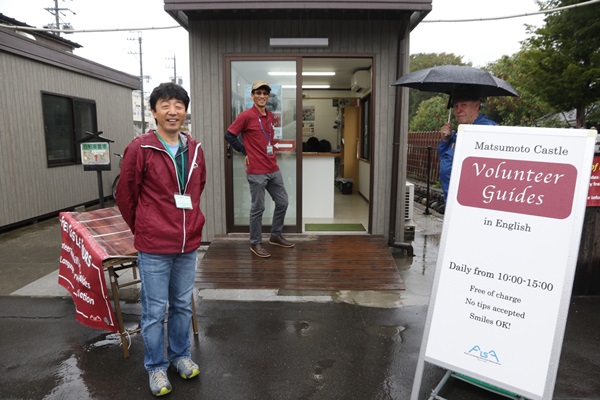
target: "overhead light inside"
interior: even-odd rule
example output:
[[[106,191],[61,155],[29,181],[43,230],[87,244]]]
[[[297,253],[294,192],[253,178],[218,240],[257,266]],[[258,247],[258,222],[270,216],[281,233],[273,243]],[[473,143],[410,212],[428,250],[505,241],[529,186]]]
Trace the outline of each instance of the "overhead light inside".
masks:
[[[296,76],[296,72],[268,72],[268,75],[273,76]]]
[[[305,89],[329,89],[330,87],[330,85],[303,85],[302,88]],[[282,85],[282,88],[287,89],[294,89],[298,86],[294,85]]]
[[[305,76],[335,76],[336,74],[335,72],[331,71],[321,71],[323,72],[318,71],[316,72],[302,72],[302,75]]]
[[[328,38],[270,38],[270,47],[328,47],[329,43]]]
[[[302,72],[302,76],[335,76],[337,72],[329,71],[319,71],[315,72]],[[273,76],[295,76],[298,74],[295,72],[268,72],[268,75]]]

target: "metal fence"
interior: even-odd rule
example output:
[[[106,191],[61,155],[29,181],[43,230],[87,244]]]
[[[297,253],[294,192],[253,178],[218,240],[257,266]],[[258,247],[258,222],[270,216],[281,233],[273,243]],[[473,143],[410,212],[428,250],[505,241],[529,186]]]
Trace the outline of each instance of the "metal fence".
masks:
[[[434,132],[409,132],[408,137],[407,162],[407,178],[431,183],[432,184],[439,182],[439,161],[437,149],[440,138],[440,133],[436,131]]]

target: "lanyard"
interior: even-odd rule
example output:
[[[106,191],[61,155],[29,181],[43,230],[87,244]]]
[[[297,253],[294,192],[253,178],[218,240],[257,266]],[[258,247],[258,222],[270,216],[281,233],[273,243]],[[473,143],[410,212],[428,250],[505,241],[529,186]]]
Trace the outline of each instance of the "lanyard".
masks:
[[[260,128],[263,134],[267,140],[269,145],[270,145],[271,141],[271,139],[265,131],[263,127],[262,122],[260,116],[258,118],[259,125],[260,123]],[[267,121],[268,123],[268,118]]]
[[[155,131],[156,135],[162,143],[165,149],[174,162],[176,168],[176,174],[178,181],[180,189],[180,193],[183,193],[184,189],[185,175],[184,156],[182,152],[180,156],[181,162],[181,167],[178,166],[175,156],[171,154],[168,146],[161,136]],[[181,149],[182,145],[180,136],[179,139],[179,148]]]

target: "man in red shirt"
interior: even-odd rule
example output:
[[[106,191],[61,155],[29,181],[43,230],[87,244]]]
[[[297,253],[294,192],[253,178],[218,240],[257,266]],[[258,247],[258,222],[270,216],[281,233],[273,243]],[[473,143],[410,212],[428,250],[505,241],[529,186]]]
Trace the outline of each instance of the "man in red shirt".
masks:
[[[169,82],[161,84],[153,90],[150,96],[150,107],[158,128],[134,139],[125,149],[116,194],[116,201],[123,218],[134,235],[134,245],[138,252],[137,260],[141,282],[141,302],[142,306],[141,329],[144,345],[144,365],[149,374],[149,384],[152,395],[162,396],[172,391],[172,387],[166,371],[170,366],[184,379],[194,378],[200,374],[198,365],[190,358],[190,326],[192,319],[192,299],[197,261],[197,251],[200,246],[205,217],[200,208],[200,198],[206,183],[206,168],[203,150],[200,143],[179,129],[185,120],[190,100],[188,94],[181,86]],[[165,315],[168,308],[168,323]]]
[[[265,190],[268,191],[275,204],[269,243],[283,247],[293,247],[294,243],[290,242],[281,235],[288,204],[288,198],[281,172],[278,167],[273,145],[274,135],[274,118],[272,112],[266,109],[266,105],[270,96],[271,88],[267,82],[260,80],[253,83],[251,93],[254,106],[240,114],[226,131],[225,140],[237,151],[243,153],[245,157],[244,161],[252,199],[249,224],[250,234],[250,250],[259,257],[270,257],[270,253],[262,246],[262,218],[265,207],[264,202]],[[241,133],[243,143],[237,138]]]

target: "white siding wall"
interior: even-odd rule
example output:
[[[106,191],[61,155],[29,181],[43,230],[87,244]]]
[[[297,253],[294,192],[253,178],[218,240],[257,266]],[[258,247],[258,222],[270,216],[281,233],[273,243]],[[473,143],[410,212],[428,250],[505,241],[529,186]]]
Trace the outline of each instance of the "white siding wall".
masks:
[[[57,94],[95,100],[97,110],[98,130],[104,132],[103,137],[115,140],[111,145],[111,152],[122,152],[125,146],[133,137],[131,89],[88,77],[7,53],[0,52],[1,87],[0,104],[0,227],[47,214],[98,199],[97,172],[84,172],[82,165],[47,168],[41,92],[45,91]],[[112,171],[103,172],[104,195],[109,195],[111,182],[118,173],[118,161],[113,157]]]
[[[371,165],[374,169],[373,189],[370,196],[373,207],[373,217],[372,234],[385,235],[389,230],[392,149],[396,88],[390,86],[397,78],[397,50],[402,21],[365,20],[228,20],[190,21],[190,45],[192,112],[194,134],[204,144],[208,173],[202,208],[207,218],[203,240],[210,241],[217,235],[226,233],[225,201],[224,142],[224,103],[223,82],[230,78],[224,76],[224,55],[277,54],[313,54],[353,56],[374,56],[373,74],[374,78],[373,98],[374,102],[374,158]],[[328,37],[330,48],[322,49],[273,49],[268,46],[270,37]]]

